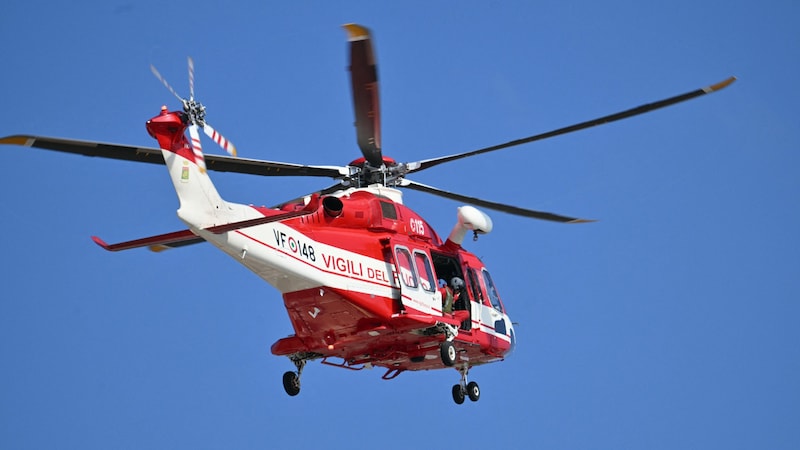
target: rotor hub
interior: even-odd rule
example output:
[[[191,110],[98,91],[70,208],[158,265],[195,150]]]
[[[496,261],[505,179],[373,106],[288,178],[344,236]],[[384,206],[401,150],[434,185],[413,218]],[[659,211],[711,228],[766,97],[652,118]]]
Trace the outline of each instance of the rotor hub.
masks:
[[[206,109],[204,105],[197,101],[192,98],[187,100],[182,98],[183,109],[187,116],[191,124],[201,127],[205,127],[205,121]]]

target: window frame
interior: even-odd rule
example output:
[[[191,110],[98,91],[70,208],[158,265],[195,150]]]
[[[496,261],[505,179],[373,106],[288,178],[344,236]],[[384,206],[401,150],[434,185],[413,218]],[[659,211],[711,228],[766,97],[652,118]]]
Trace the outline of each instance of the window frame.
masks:
[[[494,309],[500,312],[504,312],[504,306],[501,298],[494,282],[488,270],[485,267],[481,269],[484,287],[486,296],[489,302]],[[496,300],[497,304],[494,304]]]
[[[437,282],[434,276],[432,264],[430,258],[427,253],[421,250],[415,249],[412,253],[413,260],[416,267],[416,272],[418,280],[418,284],[425,292],[434,293],[437,287]],[[423,270],[417,265],[418,261],[417,256],[422,256],[425,265],[424,269],[425,277],[422,276]],[[427,282],[429,286],[426,288],[423,281]],[[426,280],[422,279],[426,278]]]
[[[412,251],[406,247],[397,245],[394,250],[395,260],[400,280],[401,279],[404,286],[410,289],[419,289],[419,282]],[[401,263],[401,259],[400,254],[402,251],[405,255],[408,268],[404,268]],[[407,279],[403,271],[405,270],[409,271],[411,279]],[[409,281],[413,281],[413,285],[409,284]]]

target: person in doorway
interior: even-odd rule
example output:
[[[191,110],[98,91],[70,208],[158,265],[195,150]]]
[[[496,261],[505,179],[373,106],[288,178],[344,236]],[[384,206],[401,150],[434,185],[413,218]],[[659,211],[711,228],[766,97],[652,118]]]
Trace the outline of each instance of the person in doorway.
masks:
[[[442,300],[442,310],[444,314],[452,314],[453,305],[454,301],[454,297],[453,290],[448,286],[447,282],[443,279],[439,279],[438,282]]]
[[[459,301],[464,294],[465,288],[465,283],[461,278],[457,277],[452,277],[450,284],[453,294],[453,304]],[[452,304],[451,306],[451,312],[452,310]]]

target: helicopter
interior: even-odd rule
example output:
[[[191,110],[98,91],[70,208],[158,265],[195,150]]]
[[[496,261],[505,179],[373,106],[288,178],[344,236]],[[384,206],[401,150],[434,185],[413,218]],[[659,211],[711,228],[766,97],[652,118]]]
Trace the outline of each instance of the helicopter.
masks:
[[[486,265],[463,245],[468,234],[476,239],[493,231],[493,220],[478,207],[530,218],[565,223],[584,223],[590,220],[515,206],[451,192],[410,180],[407,175],[461,159],[538,141],[631,117],[715,92],[733,83],[736,77],[679,95],[543,133],[471,151],[405,163],[382,154],[377,65],[371,31],[362,25],[346,24],[357,145],[362,155],[345,166],[306,165],[238,157],[236,147],[206,122],[206,107],[194,98],[194,60],[188,59],[190,98],[182,98],[153,65],[150,71],[181,102],[181,109],[172,111],[165,106],[145,124],[148,134],[158,142],[158,148],[143,147],[30,135],[14,135],[0,138],[0,143],[98,157],[165,165],[179,199],[178,217],[187,225],[187,229],[111,244],[94,235],[93,242],[111,252],[144,248],[157,252],[207,242],[223,251],[279,291],[295,334],[278,339],[270,348],[273,355],[287,357],[295,368],[283,374],[282,385],[288,396],[299,395],[303,368],[311,361],[352,371],[380,367],[388,381],[407,371],[455,369],[460,378],[450,391],[456,404],[480,400],[480,386],[467,378],[473,367],[504,360],[515,347],[516,337],[512,320]],[[215,187],[208,171],[230,172],[266,176],[305,176],[335,179],[335,184],[301,197],[268,207],[226,202]],[[410,189],[465,203],[456,210],[455,225],[444,238],[419,214],[404,204],[402,189]],[[229,155],[212,155],[203,153],[200,129]]]

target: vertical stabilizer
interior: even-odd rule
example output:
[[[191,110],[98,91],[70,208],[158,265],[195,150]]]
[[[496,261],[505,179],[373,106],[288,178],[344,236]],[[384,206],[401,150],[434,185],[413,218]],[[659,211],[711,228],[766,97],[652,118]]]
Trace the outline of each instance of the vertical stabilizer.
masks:
[[[164,106],[160,114],[146,123],[148,133],[158,141],[180,202],[178,216],[191,226],[202,228],[226,222],[225,218],[219,217],[227,212],[227,206],[218,193],[206,171],[202,153],[199,146],[192,146],[186,138],[185,133],[188,123],[186,114],[179,112],[170,112]]]

